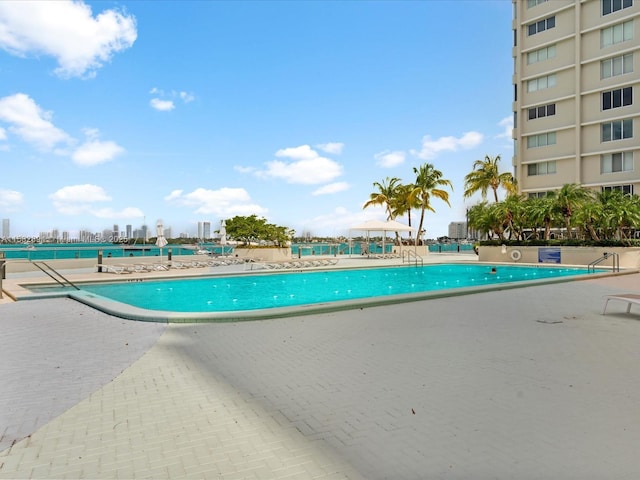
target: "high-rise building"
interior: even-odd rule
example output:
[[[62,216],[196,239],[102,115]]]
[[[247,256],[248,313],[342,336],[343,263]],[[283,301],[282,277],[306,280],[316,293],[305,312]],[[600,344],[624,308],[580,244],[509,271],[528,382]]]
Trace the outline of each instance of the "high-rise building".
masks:
[[[134,238],[132,236],[133,233],[131,224],[127,224],[126,227],[126,239],[130,239]]]
[[[448,237],[451,239],[461,240],[467,238],[467,226],[466,222],[451,222],[448,227]]]
[[[2,222],[2,234],[1,238],[10,238],[10,219],[3,219]]]
[[[513,0],[514,114],[514,173],[520,192],[530,196],[541,196],[568,183],[575,183],[598,190],[618,189],[628,193],[640,193],[640,41],[640,0]]]
[[[211,223],[207,221],[203,222],[203,239],[211,239]]]

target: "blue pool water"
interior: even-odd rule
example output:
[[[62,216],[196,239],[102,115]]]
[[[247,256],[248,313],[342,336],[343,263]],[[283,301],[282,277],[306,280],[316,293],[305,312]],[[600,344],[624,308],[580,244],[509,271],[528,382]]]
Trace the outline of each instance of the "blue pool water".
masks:
[[[146,309],[179,312],[226,312],[278,308],[367,298],[420,293],[448,289],[485,286],[588,274],[587,269],[558,267],[528,266],[499,266],[496,273],[492,275],[490,265],[439,264],[421,266],[298,272],[172,280],[150,281],[84,285],[83,290],[114,300]]]

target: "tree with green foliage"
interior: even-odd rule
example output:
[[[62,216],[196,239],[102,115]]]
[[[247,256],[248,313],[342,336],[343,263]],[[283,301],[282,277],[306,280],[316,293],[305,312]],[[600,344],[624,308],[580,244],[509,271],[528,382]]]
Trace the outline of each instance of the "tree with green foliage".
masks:
[[[473,170],[465,176],[465,190],[463,195],[466,199],[479,191],[485,200],[489,189],[493,191],[494,197],[494,201],[498,203],[498,189],[501,187],[506,189],[510,193],[516,193],[516,184],[512,174],[507,172],[501,173],[499,171],[500,154],[494,157],[486,155],[484,160],[476,160],[473,165]]]
[[[373,185],[378,190],[370,194],[370,198],[363,206],[363,210],[371,206],[383,206],[387,215],[387,220],[391,220],[395,219],[392,205],[395,200],[397,194],[397,190],[400,185],[401,180],[396,177],[391,178],[387,177],[381,182],[374,182]]]
[[[450,206],[449,197],[449,193],[441,187],[448,187],[454,190],[450,180],[443,178],[443,173],[435,168],[432,164],[426,163],[421,166],[413,168],[416,179],[413,185],[413,194],[421,210],[420,219],[416,241],[422,236],[425,211],[436,212],[431,203],[431,198],[434,197],[438,198]]]
[[[232,239],[241,242],[245,245],[250,245],[253,243],[262,243],[266,242],[276,246],[283,246],[287,244],[295,232],[287,227],[267,223],[266,219],[252,215],[250,216],[236,216],[225,221],[227,236]]]
[[[574,212],[584,204],[594,200],[593,191],[586,188],[578,184],[573,183],[564,185],[556,192],[555,199],[556,205],[564,220],[568,239],[572,237],[572,230],[571,225]]]

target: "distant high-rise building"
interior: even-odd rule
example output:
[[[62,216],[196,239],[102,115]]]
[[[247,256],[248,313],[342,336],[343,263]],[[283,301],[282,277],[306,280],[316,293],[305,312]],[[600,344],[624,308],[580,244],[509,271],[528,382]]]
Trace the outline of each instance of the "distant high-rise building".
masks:
[[[125,234],[127,239],[131,239],[132,237],[133,232],[132,230],[132,226],[131,224],[127,224],[126,227],[126,234]]]
[[[205,239],[211,239],[211,223],[207,221],[203,222],[203,234],[202,238]]]
[[[203,237],[203,224],[202,222],[198,222],[197,227],[198,228],[197,237],[198,239],[202,239]]]
[[[640,0],[513,0],[513,54],[514,173],[519,190],[530,197],[543,196],[568,184],[575,183],[598,191],[617,190],[632,194],[640,187],[640,53]]]
[[[10,219],[3,219],[2,222],[2,238],[10,238]]]
[[[119,226],[118,224],[114,224],[113,226],[112,237],[110,240],[116,242],[114,241],[118,241],[120,235],[119,232]]]
[[[448,237],[452,239],[461,240],[467,238],[467,226],[466,222],[450,222],[448,229]]]

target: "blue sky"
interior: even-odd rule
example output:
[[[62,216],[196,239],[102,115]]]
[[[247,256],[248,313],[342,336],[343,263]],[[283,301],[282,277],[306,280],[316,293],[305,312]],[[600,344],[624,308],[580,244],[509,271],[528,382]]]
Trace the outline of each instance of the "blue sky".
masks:
[[[12,236],[32,236],[44,231],[101,231],[114,225],[153,226],[160,217],[176,237],[181,232],[196,235],[198,221],[211,221],[214,230],[225,217],[256,214],[305,234],[329,236],[348,235],[349,227],[370,218],[385,219],[382,208],[362,209],[377,181],[396,176],[408,183],[414,180],[413,167],[432,162],[453,184],[450,207],[435,198],[435,212],[425,214],[426,239],[446,235],[450,221],[464,221],[466,208],[480,199],[463,199],[464,180],[475,160],[500,154],[502,169],[511,172],[512,64],[511,2],[507,0],[395,1],[261,1],[89,2],[60,0],[40,2],[0,1],[0,218],[10,218]]]

